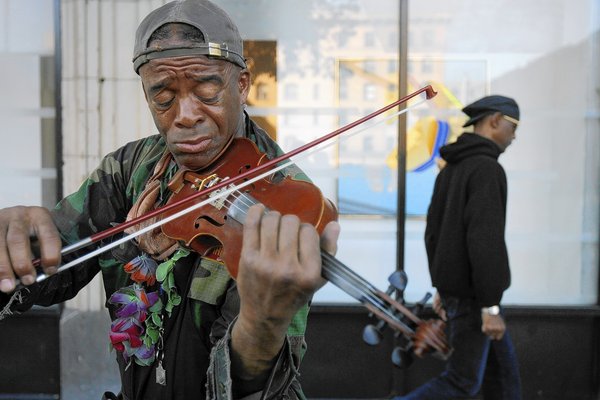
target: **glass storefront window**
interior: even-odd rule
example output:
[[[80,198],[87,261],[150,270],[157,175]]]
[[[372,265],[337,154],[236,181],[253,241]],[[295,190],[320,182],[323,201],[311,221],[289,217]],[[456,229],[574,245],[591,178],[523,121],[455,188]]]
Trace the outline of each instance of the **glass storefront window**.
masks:
[[[416,127],[419,133],[448,137],[443,141],[452,140],[461,133],[464,116],[460,111],[463,105],[489,94],[502,94],[515,98],[521,107],[521,122],[512,146],[499,158],[508,176],[507,242],[512,270],[512,286],[505,294],[504,303],[533,304],[595,304],[597,300],[598,276],[598,231],[599,105],[596,90],[600,81],[598,73],[600,16],[598,1],[538,1],[424,0],[409,2],[409,81],[418,84],[431,83],[440,93],[427,113],[410,113],[409,129]],[[432,165],[421,171],[409,170],[407,180],[408,212],[414,215],[407,220],[406,270],[419,287],[429,285],[423,241],[425,203],[418,198],[428,199],[438,169]]]
[[[423,243],[424,219],[437,171],[435,150],[462,133],[462,106],[484,95],[498,93],[516,98],[522,109],[522,120],[515,143],[500,159],[507,172],[509,184],[507,238],[514,282],[504,297],[505,303],[532,304],[582,304],[597,303],[598,269],[598,103],[593,88],[598,87],[598,3],[594,1],[569,2],[565,0],[539,2],[460,0],[422,0],[409,2],[408,60],[400,60],[408,68],[408,92],[430,84],[440,93],[435,99],[409,113],[407,127],[406,227],[405,266],[410,280],[405,294],[408,300],[417,300],[431,287]],[[399,3],[386,1],[335,0],[294,3],[287,1],[238,2],[221,0],[220,4],[232,14],[246,40],[274,42],[275,64],[268,73],[274,93],[271,104],[253,103],[249,109],[251,115],[271,120],[273,133],[284,150],[290,150],[395,100],[398,90]],[[298,162],[338,206],[341,214],[342,232],[338,257],[381,288],[387,287],[387,276],[396,268],[395,177],[396,124],[392,122],[356,136]],[[329,285],[319,292],[316,301],[350,301],[347,296]],[[535,22],[535,31],[523,20]]]

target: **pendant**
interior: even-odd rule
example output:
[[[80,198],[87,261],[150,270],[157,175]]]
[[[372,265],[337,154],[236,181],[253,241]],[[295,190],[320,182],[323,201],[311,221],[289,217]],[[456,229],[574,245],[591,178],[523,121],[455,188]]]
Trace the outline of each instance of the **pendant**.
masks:
[[[162,364],[162,360],[159,360],[158,364],[156,368],[156,383],[163,386],[166,386],[166,371],[163,367]]]

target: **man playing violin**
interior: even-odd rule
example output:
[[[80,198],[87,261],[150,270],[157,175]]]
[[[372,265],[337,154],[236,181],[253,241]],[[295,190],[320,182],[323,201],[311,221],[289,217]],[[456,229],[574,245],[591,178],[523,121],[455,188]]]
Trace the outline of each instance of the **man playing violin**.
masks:
[[[122,382],[121,394],[106,393],[103,398],[136,399],[304,399],[297,373],[305,348],[304,336],[309,300],[322,285],[320,248],[334,253],[340,226],[334,222],[327,225],[320,237],[313,225],[302,223],[295,215],[282,215],[256,204],[246,214],[239,268],[234,281],[219,257],[219,247],[201,256],[155,229],[67,270],[56,273],[58,266],[90,250],[82,249],[61,257],[61,248],[164,205],[170,198],[169,182],[182,170],[203,171],[228,148],[235,136],[249,139],[271,159],[282,153],[278,146],[243,111],[250,85],[239,32],[227,14],[207,0],[188,0],[168,3],[149,14],[137,29],[134,53],[134,69],[140,76],[145,96],[159,134],[127,144],[106,156],[75,193],[62,200],[52,212],[40,207],[14,207],[0,210],[0,319],[8,313],[25,311],[35,304],[50,305],[73,298],[98,273],[102,274],[111,321],[110,340],[116,351]],[[39,247],[40,267],[49,278],[37,282],[33,247]],[[291,166],[284,173],[302,178],[302,172]],[[113,239],[105,239],[97,248]]]

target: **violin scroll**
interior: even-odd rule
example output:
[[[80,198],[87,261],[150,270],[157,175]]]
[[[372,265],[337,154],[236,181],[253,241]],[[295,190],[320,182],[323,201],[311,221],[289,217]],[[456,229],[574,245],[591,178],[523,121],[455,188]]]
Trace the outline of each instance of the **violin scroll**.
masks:
[[[390,286],[385,293],[379,291],[379,297],[385,301],[388,309],[383,312],[366,305],[371,312],[370,316],[376,315],[380,319],[376,325],[370,324],[363,329],[363,339],[367,344],[376,345],[382,340],[384,327],[389,326],[396,331],[397,345],[394,349],[391,357],[393,364],[400,368],[406,368],[412,364],[413,356],[422,357],[430,353],[442,359],[447,359],[452,352],[445,335],[445,323],[440,319],[423,320],[418,316],[422,311],[426,303],[431,297],[431,293],[427,293],[412,309],[406,307],[403,295],[407,282],[407,277],[405,271],[395,271],[388,279]],[[391,296],[395,291],[397,295],[395,301]]]
[[[378,345],[383,337],[383,331],[387,324],[384,319],[380,319],[376,324],[368,324],[363,331],[363,341],[370,345]],[[386,295],[391,296],[394,292],[399,293],[399,298],[403,298],[403,292],[406,287],[408,279],[406,272],[402,270],[397,270],[388,277],[388,281],[390,284],[386,291]],[[372,312],[369,316],[373,316]]]

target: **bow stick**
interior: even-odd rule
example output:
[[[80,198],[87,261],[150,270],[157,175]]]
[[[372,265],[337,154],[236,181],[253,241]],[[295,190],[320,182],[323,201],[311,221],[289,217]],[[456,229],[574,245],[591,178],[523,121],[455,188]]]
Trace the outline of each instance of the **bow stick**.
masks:
[[[280,164],[294,156],[337,136],[425,92],[427,101],[438,95],[430,84],[420,89],[361,118],[295,149],[244,172],[232,178],[217,182],[181,200],[149,212],[139,217],[110,228],[63,248],[61,252],[63,256],[122,232],[128,228],[185,204],[193,200],[210,194],[221,189],[218,193],[218,197],[212,196],[181,211],[128,235],[123,237],[59,267],[56,272],[61,272],[81,263],[140,235],[207,204],[218,198],[226,197],[237,190],[288,166],[292,163]],[[225,187],[249,177],[252,174],[254,177],[235,187],[227,189]],[[41,274],[36,277],[36,282],[40,282],[46,279],[49,275]],[[31,261],[35,267],[40,266],[40,258]]]

